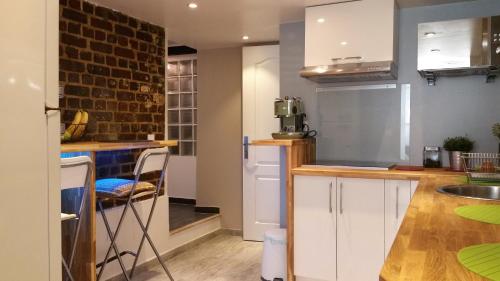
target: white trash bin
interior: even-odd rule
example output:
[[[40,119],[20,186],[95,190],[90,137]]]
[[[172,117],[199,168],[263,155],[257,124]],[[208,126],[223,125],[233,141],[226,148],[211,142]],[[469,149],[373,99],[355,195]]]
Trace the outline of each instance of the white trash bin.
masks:
[[[265,232],[264,237],[264,244],[262,262],[262,273],[261,277],[262,281],[277,281],[286,280],[286,273],[287,269],[286,264],[286,229],[273,229]]]

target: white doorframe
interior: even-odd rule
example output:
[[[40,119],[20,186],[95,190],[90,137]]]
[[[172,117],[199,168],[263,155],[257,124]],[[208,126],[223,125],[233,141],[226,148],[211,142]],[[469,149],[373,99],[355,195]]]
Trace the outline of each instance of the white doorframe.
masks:
[[[280,227],[280,152],[279,147],[268,147],[245,145],[243,155],[243,239],[248,240],[262,241],[264,232],[269,229]],[[279,120],[274,117],[274,100],[279,97],[279,45],[269,45],[265,46],[243,47],[243,129],[244,143],[250,142],[257,139],[266,139],[271,138],[271,133],[279,130]]]
[[[61,223],[60,219],[61,205],[60,176],[60,113],[56,112],[53,116],[47,115],[47,142],[48,164],[48,204],[49,208],[48,212],[49,220],[49,280],[58,280],[62,277],[61,258],[62,249],[61,242]],[[46,59],[45,63],[46,81],[45,93],[46,105],[52,107],[59,107],[58,83],[59,79],[59,2],[51,0],[46,0],[46,44]]]

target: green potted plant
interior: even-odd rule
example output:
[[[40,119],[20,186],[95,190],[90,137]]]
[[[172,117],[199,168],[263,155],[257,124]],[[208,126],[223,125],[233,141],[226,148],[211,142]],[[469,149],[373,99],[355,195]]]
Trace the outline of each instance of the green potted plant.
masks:
[[[456,171],[462,171],[463,167],[461,157],[463,152],[471,152],[474,146],[474,142],[466,136],[459,136],[455,137],[445,139],[443,146],[449,153],[450,165],[450,169]]]
[[[500,123],[497,123],[493,125],[492,130],[493,135],[498,138],[499,142],[499,154],[500,152]]]

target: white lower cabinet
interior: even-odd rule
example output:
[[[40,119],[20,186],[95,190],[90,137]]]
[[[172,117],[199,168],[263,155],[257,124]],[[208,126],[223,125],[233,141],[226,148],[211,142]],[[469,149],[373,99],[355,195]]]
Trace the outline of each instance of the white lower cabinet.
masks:
[[[309,176],[294,176],[294,272],[297,281],[366,281],[379,279],[379,273],[385,258],[388,254],[418,182],[398,180],[344,178]]]
[[[306,281],[336,281],[336,208],[335,204],[336,200],[336,178],[326,177],[295,176],[294,182],[294,268],[297,281],[301,280]]]
[[[385,258],[388,255],[390,250],[409,205],[412,194],[410,181],[404,180],[385,180]]]
[[[339,209],[338,213],[337,232],[337,266],[338,276],[337,280],[342,281],[361,281],[378,280],[379,273],[384,261],[384,180],[376,179],[337,178],[337,195]]]

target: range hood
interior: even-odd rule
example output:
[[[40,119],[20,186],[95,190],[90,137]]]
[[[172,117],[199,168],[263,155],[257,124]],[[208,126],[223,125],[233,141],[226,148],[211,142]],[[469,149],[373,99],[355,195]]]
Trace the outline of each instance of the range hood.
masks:
[[[493,82],[498,72],[500,61],[500,16],[493,17],[471,18],[458,20],[424,23],[418,24],[418,71],[422,77],[427,79],[429,85],[435,85],[436,81],[438,77],[474,75],[484,75],[486,78],[486,82]]]
[[[383,61],[379,62],[371,62],[351,63],[335,64],[326,66],[304,67],[299,74],[303,77],[319,83],[348,82],[374,81],[381,80],[393,80],[397,79],[397,65],[391,61]]]

